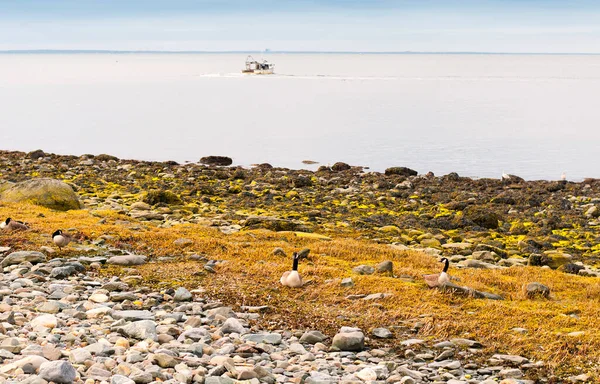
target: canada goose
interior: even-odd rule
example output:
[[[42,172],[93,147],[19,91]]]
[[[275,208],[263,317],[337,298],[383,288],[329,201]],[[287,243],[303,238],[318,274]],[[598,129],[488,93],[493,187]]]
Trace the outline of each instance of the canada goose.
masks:
[[[426,283],[430,287],[437,287],[442,286],[450,282],[450,277],[447,272],[449,265],[449,260],[446,258],[442,258],[441,261],[445,263],[442,273],[436,274],[424,275],[423,277]]]
[[[71,240],[70,236],[66,234],[64,234],[62,230],[56,230],[52,235],[53,242],[58,246],[60,250],[69,244]]]
[[[292,271],[288,271],[284,272],[284,273],[280,279],[280,283],[285,286],[296,288],[303,286],[303,281],[301,277],[298,272],[298,263],[300,258],[297,252],[293,252],[293,266]]]
[[[19,230],[27,230],[28,228],[23,222],[19,221],[12,220],[11,218],[7,218],[5,221],[0,224],[0,228],[4,230],[12,231]]]

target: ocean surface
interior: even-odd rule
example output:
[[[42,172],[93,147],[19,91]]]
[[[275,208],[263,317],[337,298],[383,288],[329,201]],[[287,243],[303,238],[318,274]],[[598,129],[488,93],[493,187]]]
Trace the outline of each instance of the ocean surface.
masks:
[[[504,172],[530,179],[559,179],[564,171],[570,181],[600,176],[600,55],[424,54],[269,54],[264,57],[275,63],[276,75],[264,76],[241,75],[247,54],[67,54],[60,54],[0,54],[0,149],[29,151],[40,148],[48,152],[64,154],[106,153],[126,158],[196,162],[205,155],[227,155],[240,165],[268,162],[276,166],[311,169],[341,161],[379,171],[391,166],[406,166],[423,173],[431,171],[438,175],[456,172],[463,176],[499,178]],[[318,165],[304,165],[303,160],[318,161]]]

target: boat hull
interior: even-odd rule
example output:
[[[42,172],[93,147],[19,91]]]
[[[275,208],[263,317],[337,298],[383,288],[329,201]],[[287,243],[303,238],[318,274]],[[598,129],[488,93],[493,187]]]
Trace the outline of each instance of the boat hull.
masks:
[[[272,69],[267,69],[263,70],[261,69],[258,69],[254,70],[243,70],[242,73],[247,74],[265,75],[268,74],[274,74],[274,70]]]

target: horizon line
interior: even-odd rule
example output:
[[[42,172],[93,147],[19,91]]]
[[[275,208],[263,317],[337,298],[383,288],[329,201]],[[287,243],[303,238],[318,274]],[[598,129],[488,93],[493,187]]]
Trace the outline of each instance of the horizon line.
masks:
[[[506,52],[484,51],[323,51],[301,50],[227,50],[220,51],[202,50],[116,50],[94,49],[25,49],[21,50],[17,49],[15,50],[0,50],[0,54],[60,54],[84,54],[88,53],[97,54],[243,54],[315,54],[419,54],[463,54],[476,55],[480,54],[495,55],[600,55],[600,52]]]

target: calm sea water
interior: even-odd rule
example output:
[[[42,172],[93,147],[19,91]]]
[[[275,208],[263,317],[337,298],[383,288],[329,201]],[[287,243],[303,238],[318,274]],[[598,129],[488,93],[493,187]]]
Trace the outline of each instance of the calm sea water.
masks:
[[[248,76],[240,73],[247,55],[241,54],[1,54],[0,59],[0,148],[27,151],[39,148],[60,154],[109,153],[120,157],[154,160],[196,161],[204,155],[226,155],[234,158],[234,164],[247,165],[264,162],[292,168],[317,168],[302,164],[302,160],[314,160],[324,164],[342,161],[380,171],[390,166],[407,166],[424,173],[431,171],[440,175],[455,171],[464,176],[499,177],[503,171],[531,179],[558,179],[563,171],[571,181],[587,177],[600,177],[600,56],[554,55],[476,55],[426,54],[422,55],[298,54],[271,54],[277,74],[270,76]]]

